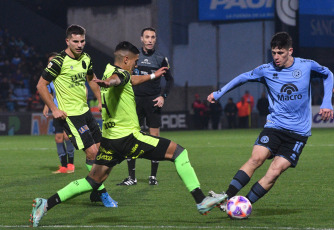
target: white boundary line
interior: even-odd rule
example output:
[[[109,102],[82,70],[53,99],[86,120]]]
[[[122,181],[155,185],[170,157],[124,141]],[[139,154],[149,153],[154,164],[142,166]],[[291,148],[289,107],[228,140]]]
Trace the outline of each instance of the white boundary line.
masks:
[[[291,227],[270,227],[262,226],[264,227],[248,226],[241,226],[237,227],[233,226],[170,226],[172,225],[166,226],[143,226],[133,225],[135,226],[127,225],[95,225],[97,226],[89,225],[53,225],[45,226],[41,225],[43,226],[39,226],[39,228],[53,228],[57,229],[62,228],[95,228],[93,229],[100,228],[125,228],[146,229],[161,229],[165,228],[172,229],[261,229],[288,230],[334,230],[334,228],[317,228],[307,227],[303,228]],[[0,225],[0,228],[28,228],[31,226],[27,225]]]

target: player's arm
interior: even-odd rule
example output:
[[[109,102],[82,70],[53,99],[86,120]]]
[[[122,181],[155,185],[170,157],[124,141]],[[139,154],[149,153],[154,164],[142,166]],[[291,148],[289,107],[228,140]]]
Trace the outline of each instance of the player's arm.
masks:
[[[131,81],[132,85],[138,85],[144,82],[155,79],[156,78],[160,77],[165,74],[168,68],[167,67],[163,67],[159,69],[154,73],[153,73],[150,75],[131,75]]]
[[[59,118],[64,119],[68,116],[67,115],[64,111],[59,110],[55,104],[54,103],[52,97],[50,97],[50,94],[48,90],[47,85],[51,83],[42,77],[41,76],[37,85],[37,89],[41,97],[44,102],[52,112],[54,118]]]
[[[97,79],[97,78],[92,80],[94,81],[94,82],[101,87],[108,88],[113,86],[117,86],[121,84],[122,81],[121,80],[117,73],[113,74],[108,78],[104,80]]]
[[[43,110],[43,114],[47,119],[49,111],[49,107],[45,104]],[[50,96],[52,101],[53,101],[53,96],[51,92],[50,94],[50,92],[49,90],[50,95],[49,93]]]
[[[258,67],[252,71],[246,72],[236,77],[229,82],[219,90],[211,93],[207,98],[208,102],[213,103],[214,103],[221,97],[225,94],[234,89],[246,83],[251,81],[258,82],[262,82],[263,80],[262,68]]]
[[[332,100],[333,86],[333,73],[326,67],[319,65],[317,62],[313,61],[311,63],[311,69],[316,72],[320,73],[323,79],[324,95],[322,103],[320,107],[319,115],[320,114],[321,115],[321,119],[327,121],[325,120],[333,119],[333,109],[331,101]]]
[[[99,85],[94,81],[93,80],[93,79],[97,79],[97,78],[95,74],[94,72],[92,75],[87,75],[87,81],[90,87],[98,101],[98,107],[100,112],[102,109],[101,97]]]
[[[167,67],[166,73],[164,75],[166,82],[165,88],[164,89],[161,95],[162,96],[159,96],[153,100],[155,102],[154,106],[161,107],[159,108],[163,107],[165,100],[169,94],[170,90],[172,87],[174,83],[174,79],[171,73],[168,62],[167,58],[164,58],[162,63],[161,64],[162,67]]]
[[[163,60],[163,62],[161,64],[162,67],[167,67],[166,73],[164,75],[166,82],[166,83],[165,87],[161,96],[165,99],[169,94],[171,88],[173,87],[174,83],[174,79],[171,73],[170,67],[168,61],[169,60],[165,57]]]

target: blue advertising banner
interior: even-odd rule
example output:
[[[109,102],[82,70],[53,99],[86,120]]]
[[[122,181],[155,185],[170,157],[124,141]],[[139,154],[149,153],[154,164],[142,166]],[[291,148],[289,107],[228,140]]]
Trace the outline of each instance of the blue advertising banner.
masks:
[[[299,1],[299,43],[301,47],[334,47],[334,1],[330,0],[320,0],[322,1],[314,0],[310,0],[306,1]]]
[[[246,20],[248,19],[252,20],[263,19],[273,19],[275,12],[275,0],[198,0],[199,8],[199,20],[204,21],[227,20]]]

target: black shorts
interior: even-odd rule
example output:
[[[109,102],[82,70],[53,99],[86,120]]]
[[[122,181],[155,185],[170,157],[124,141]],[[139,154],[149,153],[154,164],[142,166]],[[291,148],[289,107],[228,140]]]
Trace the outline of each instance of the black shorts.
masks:
[[[160,128],[161,126],[161,108],[153,105],[157,103],[152,100],[160,96],[158,95],[154,96],[137,96],[135,97],[136,105],[136,109],[140,125],[140,126],[144,126],[145,119],[146,117],[146,125],[150,128]]]
[[[97,155],[95,160],[95,164],[108,166],[109,168],[121,163],[124,160],[128,158],[136,159],[137,158],[143,158],[151,160],[155,160],[160,161],[165,159],[165,154],[171,141],[167,139],[161,137],[157,137],[146,134],[142,132],[134,132],[128,136],[118,139],[112,139],[102,138],[101,144]]]
[[[102,137],[100,128],[97,122],[90,111],[88,110],[87,112],[81,115],[75,116],[69,116],[66,118],[66,122],[64,124],[64,129],[75,148],[79,150],[81,149],[85,150],[94,144],[97,143],[101,142]]]
[[[301,153],[309,137],[299,135],[291,132],[268,128],[264,128],[256,140],[255,145],[264,146],[270,150],[272,155],[269,159],[271,159],[275,156],[280,156],[286,159],[291,163],[291,167],[295,167],[297,164]]]
[[[64,125],[65,121],[61,119],[53,119],[53,126],[55,130],[54,131],[55,134],[59,133],[63,133],[64,129]]]

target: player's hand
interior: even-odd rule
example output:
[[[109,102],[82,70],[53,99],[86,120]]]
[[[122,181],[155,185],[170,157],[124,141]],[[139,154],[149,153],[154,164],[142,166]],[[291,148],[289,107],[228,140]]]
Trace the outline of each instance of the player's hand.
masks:
[[[99,102],[98,104],[98,108],[101,113],[102,111],[102,103]]]
[[[155,108],[156,106],[161,108],[162,106],[163,108],[164,102],[164,98],[161,96],[160,96],[156,98],[152,101],[156,102],[154,105]]]
[[[57,119],[64,119],[62,120],[66,119],[67,115],[66,112],[65,112],[61,110],[57,109],[52,112],[54,118]]]
[[[319,115],[321,115],[321,120],[328,121],[326,120],[333,119],[333,110],[329,109],[320,109]]]
[[[213,94],[212,92],[209,96],[208,94],[207,101],[211,103],[215,103],[216,101],[214,98]]]
[[[47,105],[45,105],[43,109],[43,115],[47,118],[48,117],[49,109]]]
[[[154,72],[156,78],[159,77],[163,76],[163,74],[165,74],[168,69],[168,67],[163,67]]]
[[[96,83],[101,87],[107,88],[110,87],[110,83],[109,82],[105,80],[101,80],[96,78],[96,79],[91,80]]]

